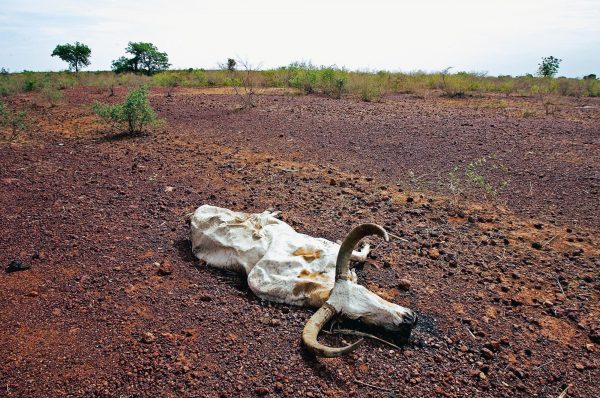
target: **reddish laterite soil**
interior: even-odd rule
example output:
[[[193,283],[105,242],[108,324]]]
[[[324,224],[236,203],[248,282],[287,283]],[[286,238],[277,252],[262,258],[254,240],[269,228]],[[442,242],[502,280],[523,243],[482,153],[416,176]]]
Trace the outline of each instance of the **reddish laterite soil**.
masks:
[[[254,109],[240,110],[236,96],[205,90],[178,89],[171,99],[156,90],[150,99],[166,126],[145,137],[107,136],[95,122],[89,106],[94,100],[115,101],[125,96],[122,90],[111,99],[93,87],[66,90],[64,102],[50,109],[28,94],[4,100],[11,107],[30,107],[30,130],[13,141],[0,141],[0,397],[331,397],[559,397],[598,397],[600,386],[600,99],[560,99],[554,114],[546,115],[539,99],[488,96],[462,99],[400,95],[386,97],[382,104],[265,92]],[[389,244],[374,240],[372,258],[358,267],[359,281],[388,300],[416,309],[420,320],[408,344],[396,349],[371,339],[349,356],[333,359],[315,359],[301,346],[300,331],[313,310],[258,301],[248,290],[242,276],[215,271],[191,257],[185,215],[204,203],[253,212],[276,208],[297,231],[334,240],[342,239],[352,226],[365,221],[380,223],[396,236]],[[331,344],[353,341],[356,337],[324,334],[321,338]],[[30,269],[12,273],[3,270],[15,259]]]

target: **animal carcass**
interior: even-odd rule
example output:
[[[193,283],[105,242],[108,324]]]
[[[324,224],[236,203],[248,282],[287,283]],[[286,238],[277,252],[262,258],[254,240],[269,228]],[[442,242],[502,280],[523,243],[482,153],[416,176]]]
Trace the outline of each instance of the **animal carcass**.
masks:
[[[317,335],[324,324],[337,314],[407,336],[416,322],[416,314],[411,310],[386,301],[356,282],[356,274],[349,267],[350,260],[365,261],[370,246],[366,245],[359,251],[353,251],[361,239],[369,235],[378,235],[387,241],[389,236],[382,227],[374,224],[363,224],[353,229],[341,245],[325,239],[317,238],[296,232],[292,227],[275,217],[274,213],[266,212],[254,214],[243,213],[203,204],[191,216],[191,236],[192,248],[194,255],[211,266],[246,273],[250,290],[260,298],[271,301],[302,306],[319,307],[318,311],[308,320],[303,332],[303,340],[308,349],[320,356],[330,357],[342,355],[356,349],[361,341],[343,348],[333,348],[322,345],[317,340]]]

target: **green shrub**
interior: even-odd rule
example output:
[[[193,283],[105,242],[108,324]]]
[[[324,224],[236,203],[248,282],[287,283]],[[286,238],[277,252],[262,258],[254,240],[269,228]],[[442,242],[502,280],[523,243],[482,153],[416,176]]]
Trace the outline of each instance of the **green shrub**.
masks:
[[[303,91],[304,93],[309,94],[314,93],[318,78],[318,73],[316,68],[310,63],[296,62],[289,65],[287,68],[289,72],[289,79],[288,83],[290,87],[293,87]]]
[[[12,133],[11,139],[15,138],[19,131],[25,130],[28,126],[26,118],[28,113],[25,111],[12,111],[1,102],[0,103],[0,125],[10,129]]]
[[[101,118],[103,122],[114,128],[126,129],[129,134],[144,132],[144,128],[149,126],[154,128],[158,123],[157,118],[149,102],[146,87],[142,86],[140,88],[130,91],[125,101],[119,104],[105,104],[97,102],[93,103],[93,111]]]
[[[35,90],[35,89],[37,85],[37,81],[34,79],[28,78],[30,79],[25,80],[23,84],[23,90],[27,92]]]
[[[339,70],[335,68],[331,67],[327,67],[320,70],[318,74],[319,83],[319,87],[322,92],[327,95],[334,98],[341,98],[343,92],[344,92],[347,82],[347,78],[343,70]]]
[[[181,84],[181,77],[173,72],[163,72],[156,74],[153,78],[154,82],[163,87],[167,88],[166,95],[167,97],[171,97],[173,89]]]
[[[208,85],[208,83],[205,72],[204,70],[199,69],[195,70],[189,71],[186,77],[183,81],[182,85],[189,87],[204,87]]]

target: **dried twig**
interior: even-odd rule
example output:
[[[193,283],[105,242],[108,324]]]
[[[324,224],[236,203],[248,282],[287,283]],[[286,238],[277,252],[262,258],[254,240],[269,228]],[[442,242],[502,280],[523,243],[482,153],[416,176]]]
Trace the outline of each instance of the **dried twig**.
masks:
[[[546,246],[559,236],[560,235],[555,235],[555,236],[546,241],[542,246],[543,249]]]
[[[553,359],[550,359],[550,360],[534,368],[536,370],[543,368],[544,366],[549,364],[553,362]]]
[[[398,346],[388,341],[367,333],[353,330],[345,329],[335,329],[329,332],[325,331],[323,332],[333,334],[339,333],[340,334],[359,336],[362,337],[367,337],[380,342],[396,349],[400,350],[401,348]]]
[[[558,397],[558,398],[562,398],[566,397],[567,393],[567,392],[571,386],[571,384],[569,384],[561,393]]]
[[[560,289],[562,294],[565,295],[563,288],[558,278],[556,278],[556,283],[557,281],[558,286]]]
[[[388,235],[396,239],[400,240],[404,242],[409,242],[408,240],[400,237],[396,235],[389,232],[388,231]]]
[[[387,391],[392,391],[394,390],[378,386],[363,382],[357,379],[353,379],[355,383],[363,385],[380,390]],[[560,396],[559,398],[561,398]]]

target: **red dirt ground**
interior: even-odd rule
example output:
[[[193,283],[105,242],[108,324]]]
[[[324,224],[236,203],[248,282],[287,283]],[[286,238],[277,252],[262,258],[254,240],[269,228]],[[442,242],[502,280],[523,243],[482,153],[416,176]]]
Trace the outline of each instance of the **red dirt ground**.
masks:
[[[5,267],[15,258],[32,267],[24,272],[0,273],[0,397],[227,397],[231,396],[436,397],[558,397],[566,388],[569,397],[597,397],[600,390],[600,247],[598,233],[600,226],[600,100],[564,98],[554,115],[545,115],[539,99],[489,96],[454,100],[433,97],[391,96],[379,103],[277,94],[261,95],[257,109],[239,110],[235,96],[183,89],[169,99],[154,91],[151,102],[167,125],[150,136],[111,139],[100,133],[88,105],[95,100],[107,100],[106,93],[76,87],[65,92],[65,102],[52,109],[38,105],[31,111],[34,128],[15,142],[0,142],[0,263]],[[398,237],[389,244],[377,243],[372,256],[358,271],[360,282],[390,300],[419,311],[419,323],[409,343],[399,351],[372,340],[345,358],[315,359],[301,346],[300,333],[312,310],[261,302],[249,292],[241,276],[215,271],[191,257],[185,215],[205,203],[246,211],[282,210],[284,219],[299,231],[333,240],[342,239],[352,226],[367,221],[380,223]],[[475,171],[489,184],[487,192],[463,174],[468,164],[484,158]],[[8,99],[9,106],[25,106],[33,97],[25,95]],[[323,336],[330,344],[341,344],[338,336]],[[525,109],[536,113],[531,117],[522,117]],[[451,180],[460,192],[447,189]]]

